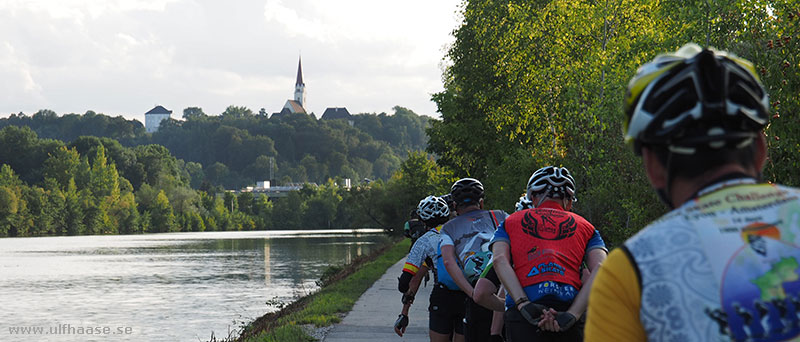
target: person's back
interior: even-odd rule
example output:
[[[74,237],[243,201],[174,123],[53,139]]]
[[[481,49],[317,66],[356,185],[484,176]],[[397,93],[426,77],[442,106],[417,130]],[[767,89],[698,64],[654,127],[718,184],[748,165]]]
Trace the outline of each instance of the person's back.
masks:
[[[507,214],[501,211],[494,211],[479,209],[459,215],[447,222],[442,228],[442,233],[446,235],[445,239],[453,245],[459,262],[461,263],[462,268],[470,257],[481,251],[488,251],[488,243],[493,236],[497,226],[504,220]]]
[[[780,340],[799,336],[800,328],[796,314],[800,313],[800,285],[798,273],[800,269],[800,206],[798,190],[769,184],[756,184],[752,178],[739,178],[718,184],[719,190],[709,189],[695,201],[690,201],[647,227],[626,242],[624,246],[642,280],[640,320],[651,325],[646,335],[661,339],[679,333],[691,340],[733,339],[742,341],[767,336]],[[795,314],[791,314],[789,308],[794,308]],[[669,321],[668,325],[656,324]]]
[[[535,171],[528,181],[526,196],[535,208],[519,211],[509,216],[497,231],[492,242],[495,270],[507,290],[505,316],[508,341],[523,341],[533,338],[539,341],[580,341],[582,337],[582,324],[575,324],[585,310],[588,291],[583,294],[582,300],[576,300],[584,284],[581,278],[581,266],[585,259],[592,270],[597,268],[606,255],[607,251],[598,231],[584,218],[569,211],[576,200],[574,180],[567,169],[562,167],[547,166]],[[556,312],[551,318],[558,323],[558,330],[544,329],[537,325],[544,309]],[[586,292],[590,285],[586,284]]]
[[[533,303],[543,297],[552,296],[552,300],[563,302],[568,305],[581,287],[580,270],[589,241],[595,236],[595,228],[581,216],[566,210],[554,201],[548,201],[538,207],[518,212],[508,217],[503,225],[504,231],[508,234],[515,271],[523,287],[546,282],[554,282],[571,286],[567,287],[556,285],[548,288],[552,293],[546,292],[528,296]],[[594,247],[604,248],[603,244]],[[557,309],[564,312],[565,308]]]
[[[491,311],[475,303],[472,298],[474,286],[491,257],[488,245],[497,227],[507,216],[505,212],[497,210],[483,210],[484,189],[482,184],[477,180],[472,178],[463,178],[454,183],[451,189],[451,194],[455,203],[458,216],[450,220],[441,229],[441,259],[445,270],[441,271],[439,278],[452,289],[460,289],[468,298],[465,308],[465,338],[467,342],[487,340],[490,336],[492,315]],[[444,282],[446,274],[451,278],[451,282]]]
[[[800,336],[800,247],[800,190],[758,182],[766,160],[766,139],[761,131],[769,119],[768,98],[751,63],[734,56],[688,44],[674,54],[662,55],[642,67],[630,83],[626,103],[628,118],[626,138],[634,143],[634,151],[642,156],[649,181],[666,204],[677,207],[626,241],[623,247],[611,253],[598,274],[591,294],[586,334],[587,341],[625,340],[630,341],[710,341],[725,340],[748,341],[778,341],[796,339]]]

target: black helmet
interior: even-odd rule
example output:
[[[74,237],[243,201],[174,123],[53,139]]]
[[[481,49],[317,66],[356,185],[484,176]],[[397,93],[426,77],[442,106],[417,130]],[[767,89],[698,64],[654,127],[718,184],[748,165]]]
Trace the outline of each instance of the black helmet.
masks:
[[[652,62],[642,65],[634,78],[630,81],[625,99],[625,108],[628,118],[624,128],[626,141],[634,143],[634,150],[639,155],[642,144],[666,145],[670,152],[682,154],[694,154],[698,147],[717,149],[727,146],[742,147],[748,145],[768,121],[768,98],[752,64],[748,61],[727,53],[710,49],[701,49],[698,45],[689,43],[675,53],[657,56]]]
[[[450,192],[454,201],[459,205],[464,204],[472,204],[477,202],[484,197],[484,188],[481,182],[473,178],[462,178],[454,183]]]

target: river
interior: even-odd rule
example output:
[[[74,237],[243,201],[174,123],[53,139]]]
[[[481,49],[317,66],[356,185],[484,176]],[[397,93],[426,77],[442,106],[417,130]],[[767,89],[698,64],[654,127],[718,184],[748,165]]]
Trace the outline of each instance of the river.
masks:
[[[388,239],[379,230],[316,230],[308,231],[210,232],[107,236],[0,238],[0,341],[208,341],[213,333],[218,337],[226,337],[230,331],[268,312],[277,310],[278,303],[285,303],[318,289],[315,283],[327,266],[345,264],[357,256],[369,253]]]

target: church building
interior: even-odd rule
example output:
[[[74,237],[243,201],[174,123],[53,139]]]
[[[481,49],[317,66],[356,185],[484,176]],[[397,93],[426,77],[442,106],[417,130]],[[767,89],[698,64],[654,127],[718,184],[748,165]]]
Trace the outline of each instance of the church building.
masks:
[[[282,110],[281,109],[281,114],[285,113],[288,110],[289,113],[299,113],[306,114],[305,105],[305,85],[303,81],[301,60],[299,57],[298,64],[297,75],[293,100],[287,100]]]

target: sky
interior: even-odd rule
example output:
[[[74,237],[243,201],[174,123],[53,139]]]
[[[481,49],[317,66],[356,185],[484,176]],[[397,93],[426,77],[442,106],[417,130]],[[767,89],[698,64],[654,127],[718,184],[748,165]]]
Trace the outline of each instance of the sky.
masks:
[[[256,112],[263,107],[269,113],[280,111],[287,99],[293,99],[298,60],[302,56],[303,77],[306,87],[306,110],[320,117],[327,107],[345,107],[352,113],[392,113],[392,107],[399,105],[424,115],[439,117],[430,95],[442,90],[442,71],[446,49],[453,41],[452,32],[460,23],[460,0],[411,0],[397,1],[361,0],[1,0],[0,5],[0,116],[23,112],[30,115],[41,109],[50,109],[59,114],[94,112],[144,121],[144,113],[159,104],[173,111],[173,118],[180,118],[185,107],[201,107],[207,115],[218,115],[230,105],[245,106]]]

